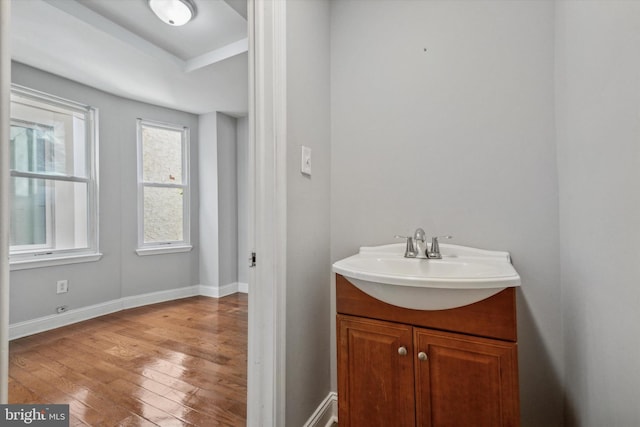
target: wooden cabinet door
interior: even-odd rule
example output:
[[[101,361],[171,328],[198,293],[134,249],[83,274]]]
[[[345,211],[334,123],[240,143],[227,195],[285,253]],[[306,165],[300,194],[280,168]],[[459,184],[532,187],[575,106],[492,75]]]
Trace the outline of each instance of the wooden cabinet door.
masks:
[[[478,427],[519,426],[519,399],[517,375],[517,344],[507,342],[423,329],[415,328],[414,334],[415,356],[416,411],[417,425],[421,427],[448,427],[471,426]],[[420,352],[424,353],[420,359]]]
[[[337,315],[338,345],[338,389],[339,421],[340,427],[415,427],[415,404],[413,362],[412,326],[343,315]]]

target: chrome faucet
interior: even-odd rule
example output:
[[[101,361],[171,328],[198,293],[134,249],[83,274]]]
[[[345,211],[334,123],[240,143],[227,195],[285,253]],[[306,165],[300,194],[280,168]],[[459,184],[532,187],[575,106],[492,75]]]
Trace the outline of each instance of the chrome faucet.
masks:
[[[417,228],[413,236],[402,236],[396,235],[395,238],[402,238],[406,239],[406,245],[404,257],[409,258],[418,258],[427,259],[427,247],[425,233],[422,228]]]
[[[407,258],[434,259],[441,259],[442,255],[440,251],[439,243],[438,239],[450,239],[453,237],[448,235],[432,237],[431,246],[427,247],[425,232],[422,228],[415,229],[414,236],[404,236],[396,235],[395,238],[401,238],[406,239],[406,245],[404,257]]]
[[[425,232],[421,227],[415,230],[413,238],[416,251],[415,258],[427,258],[427,246]]]

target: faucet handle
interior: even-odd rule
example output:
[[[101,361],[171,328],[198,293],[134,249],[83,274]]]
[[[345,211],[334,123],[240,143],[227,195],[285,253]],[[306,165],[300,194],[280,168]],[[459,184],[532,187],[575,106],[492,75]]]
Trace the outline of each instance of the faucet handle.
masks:
[[[428,253],[428,258],[435,259],[440,259],[443,257],[442,256],[440,252],[439,243],[438,239],[450,239],[453,237],[449,235],[444,235],[442,236],[438,236],[432,237],[431,247],[429,252]]]
[[[406,245],[404,257],[408,258],[412,258],[416,257],[417,252],[415,247],[414,238],[411,236],[404,236],[396,235],[395,238],[399,238],[406,239]]]

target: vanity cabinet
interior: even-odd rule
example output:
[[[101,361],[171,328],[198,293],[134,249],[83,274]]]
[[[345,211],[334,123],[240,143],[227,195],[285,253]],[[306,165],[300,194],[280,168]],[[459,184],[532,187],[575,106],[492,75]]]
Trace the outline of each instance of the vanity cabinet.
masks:
[[[338,351],[338,419],[340,427],[471,426],[519,426],[519,409],[515,312],[515,291],[509,288],[485,300],[463,307],[446,310],[428,311],[405,309],[381,302],[362,292],[338,274],[336,279]]]
[[[339,398],[339,426],[415,426],[414,369],[412,337],[413,333],[411,326],[362,318],[338,315],[339,348],[347,351],[340,351],[338,366],[339,372],[338,394]]]

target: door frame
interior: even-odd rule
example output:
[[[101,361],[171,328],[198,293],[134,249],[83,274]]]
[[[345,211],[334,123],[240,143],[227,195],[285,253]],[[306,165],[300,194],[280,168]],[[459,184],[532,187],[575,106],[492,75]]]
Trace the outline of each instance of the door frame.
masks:
[[[9,145],[8,141],[10,130],[10,115],[9,111],[10,101],[11,60],[10,49],[10,1],[0,1],[0,404],[8,404],[9,328]]]
[[[250,243],[257,255],[256,267],[251,269],[249,280],[249,305],[247,426],[276,427],[285,425],[286,323],[286,94],[286,0],[249,0],[249,143],[250,159],[249,196],[250,202],[249,227]]]

